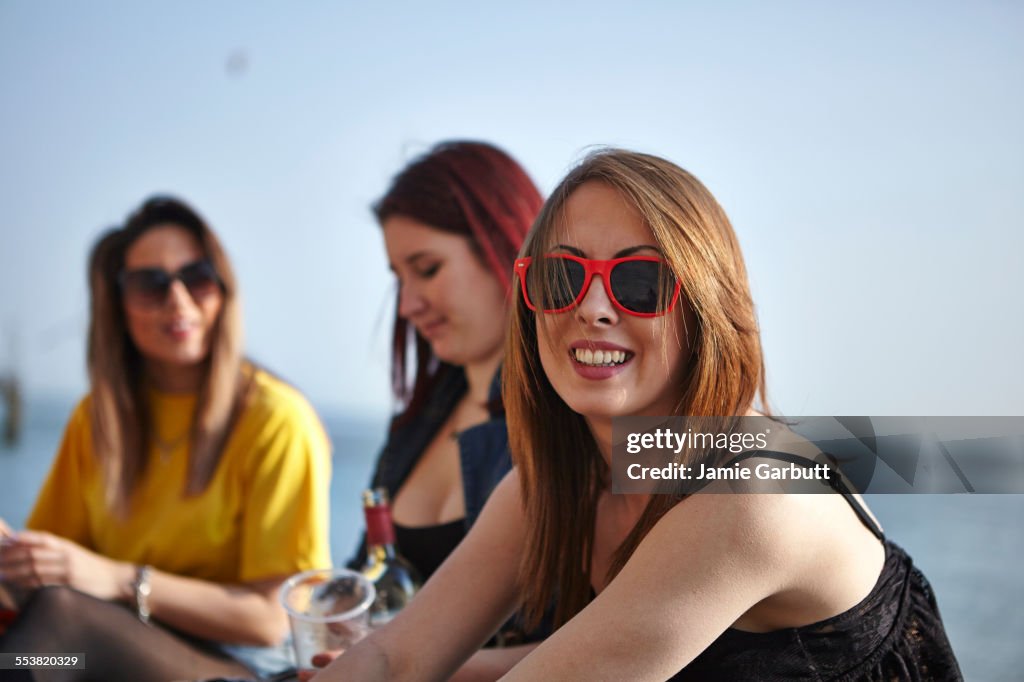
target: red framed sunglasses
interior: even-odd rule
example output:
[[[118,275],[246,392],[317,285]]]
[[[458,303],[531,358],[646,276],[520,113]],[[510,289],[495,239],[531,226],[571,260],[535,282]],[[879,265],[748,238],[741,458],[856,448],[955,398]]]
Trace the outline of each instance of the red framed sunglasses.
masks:
[[[545,255],[542,265],[531,270],[533,259],[529,257],[517,259],[513,267],[520,280],[523,298],[529,309],[534,311],[541,309],[546,313],[561,313],[577,306],[589,290],[594,275],[600,275],[607,296],[617,308],[631,315],[642,317],[656,317],[670,312],[676,305],[680,292],[680,285],[662,259],[654,256],[632,256],[608,260],[593,260],[566,254]]]

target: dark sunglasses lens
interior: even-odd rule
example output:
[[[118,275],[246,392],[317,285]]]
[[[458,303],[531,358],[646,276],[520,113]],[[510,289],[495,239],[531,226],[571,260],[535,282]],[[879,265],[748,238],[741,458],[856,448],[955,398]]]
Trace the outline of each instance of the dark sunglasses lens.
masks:
[[[180,270],[178,276],[193,297],[197,299],[208,296],[219,288],[219,279],[213,267],[210,263],[204,261],[187,265]]]
[[[164,301],[172,279],[161,269],[142,269],[128,272],[124,276],[122,284],[124,295],[130,300],[148,305],[158,304]]]
[[[563,258],[545,258],[532,266],[528,277],[528,290],[531,303],[544,310],[558,310],[570,306],[581,292],[585,277],[585,269],[579,262]]]
[[[656,313],[669,302],[673,283],[671,276],[661,263],[650,261],[626,261],[615,266],[611,272],[610,281],[613,294],[619,303],[628,310],[639,313],[648,314]]]

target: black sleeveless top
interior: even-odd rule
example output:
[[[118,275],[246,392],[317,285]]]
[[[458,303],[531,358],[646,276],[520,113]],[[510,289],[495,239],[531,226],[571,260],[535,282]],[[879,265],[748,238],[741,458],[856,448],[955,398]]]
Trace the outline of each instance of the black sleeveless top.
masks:
[[[420,571],[422,579],[426,581],[455,549],[467,533],[464,519],[459,519],[448,523],[421,527],[410,527],[394,523],[396,544],[401,555]]]
[[[873,589],[860,603],[838,615],[811,625],[759,633],[728,629],[685,668],[669,680],[678,682],[695,680],[734,681],[881,681],[899,680],[928,681],[963,680],[962,675],[945,633],[935,598],[929,583],[902,548],[886,539],[880,529],[838,477],[830,477],[830,486],[843,496],[867,528],[884,543],[885,557],[883,568]],[[814,466],[806,460],[789,455],[761,451],[740,457],[767,457]]]

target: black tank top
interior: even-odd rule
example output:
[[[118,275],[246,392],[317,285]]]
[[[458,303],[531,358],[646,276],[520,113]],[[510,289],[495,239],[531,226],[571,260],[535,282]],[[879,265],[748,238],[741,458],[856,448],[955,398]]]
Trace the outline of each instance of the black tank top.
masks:
[[[927,580],[903,549],[885,538],[881,530],[837,475],[829,478],[829,485],[845,498],[864,525],[885,545],[884,564],[875,586],[861,602],[841,614],[810,625],[759,633],[728,629],[685,668],[670,679],[679,682],[695,680],[736,681],[813,681],[963,680],[962,675],[945,633],[933,592]],[[736,461],[753,457],[771,458],[813,467],[815,463],[789,454],[761,451],[743,454]]]
[[[421,527],[409,527],[394,523],[395,535],[398,552],[410,562],[420,573],[424,581],[428,579],[459,544],[466,534],[465,519],[460,519],[448,523]]]

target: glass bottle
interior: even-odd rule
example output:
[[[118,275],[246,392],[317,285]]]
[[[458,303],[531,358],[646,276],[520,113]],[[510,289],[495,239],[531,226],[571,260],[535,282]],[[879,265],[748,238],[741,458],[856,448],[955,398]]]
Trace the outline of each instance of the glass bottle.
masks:
[[[421,586],[422,581],[417,571],[405,558],[400,555],[396,546],[395,533],[387,491],[383,487],[363,491],[363,503],[366,522],[366,559],[361,572],[374,583],[377,593],[376,599],[370,610],[370,622],[373,627],[382,625],[390,620],[408,603]]]

